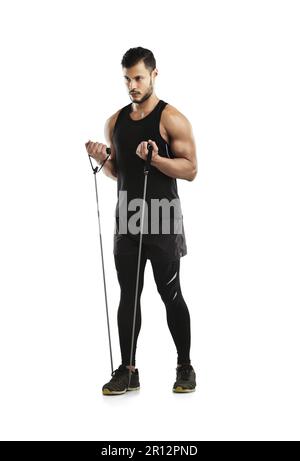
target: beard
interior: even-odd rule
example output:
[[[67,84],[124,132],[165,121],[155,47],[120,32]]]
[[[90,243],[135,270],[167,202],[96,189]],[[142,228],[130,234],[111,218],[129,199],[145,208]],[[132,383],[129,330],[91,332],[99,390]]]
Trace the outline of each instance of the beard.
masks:
[[[153,92],[153,86],[152,82],[151,82],[149,87],[145,95],[143,96],[139,99],[138,100],[134,99],[135,96],[133,95],[130,96],[133,98],[132,100],[133,103],[140,104],[147,100],[152,94]]]

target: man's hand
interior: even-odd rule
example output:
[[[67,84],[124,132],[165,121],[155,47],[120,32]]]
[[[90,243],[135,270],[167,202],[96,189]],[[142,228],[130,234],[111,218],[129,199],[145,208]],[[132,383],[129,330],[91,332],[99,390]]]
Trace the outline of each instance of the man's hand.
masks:
[[[158,156],[159,156],[158,152],[158,148],[155,142],[151,140],[147,140],[149,141],[144,141],[139,144],[137,148],[136,153],[139,157],[145,161],[146,161],[148,153],[148,149],[147,147],[148,143],[152,145],[153,147],[152,155],[152,159],[151,163]]]
[[[92,157],[100,164],[106,159],[107,155],[106,149],[107,147],[105,144],[96,142],[88,141],[89,142],[85,143],[86,149],[89,155]]]

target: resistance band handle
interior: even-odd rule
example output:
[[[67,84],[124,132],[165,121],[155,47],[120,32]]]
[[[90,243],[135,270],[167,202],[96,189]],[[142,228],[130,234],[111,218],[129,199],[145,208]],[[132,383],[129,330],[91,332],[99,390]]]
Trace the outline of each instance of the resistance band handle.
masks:
[[[105,163],[108,159],[111,154],[111,148],[107,147],[106,150],[107,157],[104,160],[100,166],[101,167],[97,166],[94,167],[91,160],[91,156],[89,154],[89,159],[92,169],[94,173],[95,174],[99,172],[103,167]]]
[[[152,156],[153,146],[149,143],[148,142],[147,149],[148,147],[148,152],[146,161],[144,169],[144,174],[148,174],[150,169],[151,159],[152,161]]]

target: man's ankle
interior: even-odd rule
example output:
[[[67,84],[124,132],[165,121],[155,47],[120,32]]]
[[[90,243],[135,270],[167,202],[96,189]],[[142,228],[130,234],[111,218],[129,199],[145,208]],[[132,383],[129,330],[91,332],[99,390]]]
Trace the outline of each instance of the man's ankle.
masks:
[[[133,371],[135,371],[135,366],[133,366],[127,365],[126,368],[131,369]]]

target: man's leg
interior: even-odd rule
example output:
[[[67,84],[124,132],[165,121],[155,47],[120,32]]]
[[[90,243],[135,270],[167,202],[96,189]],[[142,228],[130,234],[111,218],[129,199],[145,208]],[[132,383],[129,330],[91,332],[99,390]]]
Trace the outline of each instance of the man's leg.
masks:
[[[135,297],[137,268],[137,260],[138,254],[136,253],[127,255],[117,254],[114,255],[117,274],[121,292],[117,318],[118,318],[118,325],[120,348],[121,350],[122,364],[127,366],[129,369],[132,335]],[[137,305],[135,325],[135,330],[133,351],[132,364],[134,370],[135,364],[135,356],[137,341],[141,326],[141,314],[140,297],[143,289],[145,265],[147,260],[142,251],[140,266],[139,285]]]
[[[191,341],[190,324],[190,317],[188,309],[181,292],[179,275],[180,267],[180,259],[171,262],[157,261],[151,260],[154,276],[157,288],[164,303],[166,308],[167,320],[168,326],[177,349],[177,361],[178,365],[186,364],[190,364],[190,345]]]

